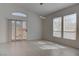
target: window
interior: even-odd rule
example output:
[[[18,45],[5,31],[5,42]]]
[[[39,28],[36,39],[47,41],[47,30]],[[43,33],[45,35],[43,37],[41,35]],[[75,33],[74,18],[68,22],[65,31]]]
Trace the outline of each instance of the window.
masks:
[[[53,19],[53,36],[55,37],[59,37],[67,39],[76,40],[76,20],[77,16],[76,18],[76,13],[68,15],[62,17],[58,17]]]
[[[53,36],[57,37],[61,37],[61,22],[62,18],[60,17],[56,17],[58,18],[54,18],[53,21]]]
[[[67,15],[63,17],[63,38],[71,39],[75,40],[76,38],[76,14],[70,14],[72,15]]]
[[[27,17],[27,15],[23,13],[19,12],[13,12],[12,15],[15,16],[26,17]]]

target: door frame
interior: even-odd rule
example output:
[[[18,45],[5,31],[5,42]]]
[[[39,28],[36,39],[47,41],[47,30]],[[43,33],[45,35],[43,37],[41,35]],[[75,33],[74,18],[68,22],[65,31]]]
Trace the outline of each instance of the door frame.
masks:
[[[7,20],[8,28],[8,42],[15,41],[22,41],[20,40],[16,40],[16,33],[15,36],[15,40],[13,40],[11,39],[12,35],[11,37],[9,36],[11,31],[10,32],[9,25],[9,21],[16,21],[14,22],[19,21],[26,21],[27,33],[27,40],[28,38],[28,20],[21,20],[13,19],[9,19]],[[16,27],[15,28],[15,34],[16,32]],[[16,26],[16,22],[15,25]],[[12,34],[12,33],[11,32],[11,34]],[[25,38],[25,40],[26,40],[26,39]]]

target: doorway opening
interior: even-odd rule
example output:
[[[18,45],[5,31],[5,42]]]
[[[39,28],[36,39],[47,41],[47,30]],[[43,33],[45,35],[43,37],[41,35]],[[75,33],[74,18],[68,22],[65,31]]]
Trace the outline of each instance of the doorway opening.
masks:
[[[27,21],[25,20],[8,20],[8,27],[9,37],[9,41],[13,41],[22,40],[26,40],[27,38]]]

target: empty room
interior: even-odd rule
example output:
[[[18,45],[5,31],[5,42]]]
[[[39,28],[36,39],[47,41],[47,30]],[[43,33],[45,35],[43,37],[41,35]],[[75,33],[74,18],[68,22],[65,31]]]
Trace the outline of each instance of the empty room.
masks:
[[[0,56],[79,56],[79,4],[77,3],[0,3]]]

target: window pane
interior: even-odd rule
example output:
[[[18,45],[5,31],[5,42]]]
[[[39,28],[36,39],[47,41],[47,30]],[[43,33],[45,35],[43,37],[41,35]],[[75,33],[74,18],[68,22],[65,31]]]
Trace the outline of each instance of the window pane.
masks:
[[[53,36],[57,37],[61,37],[61,19],[62,21],[61,17],[56,17],[58,18],[54,18],[53,21]]]
[[[16,21],[16,40],[21,40],[23,35],[22,34],[22,22],[20,21]]]
[[[61,37],[61,32],[53,32],[53,36],[57,37]]]
[[[68,15],[64,16],[64,20],[63,25],[64,26],[63,29],[64,29],[63,36],[64,38],[71,39],[75,40],[76,38],[76,14],[70,14],[72,15]]]
[[[26,21],[23,21],[22,25],[23,29],[22,27],[23,31],[23,35],[22,33],[23,36],[23,39],[27,39],[27,30]]]
[[[69,33],[71,32],[64,32],[64,38],[75,40],[76,40],[76,33],[74,32]]]

